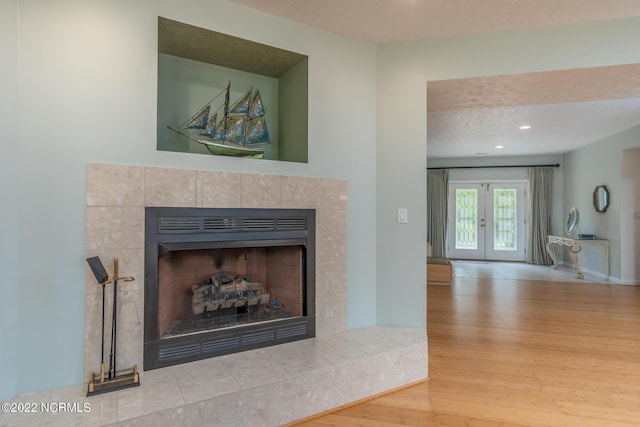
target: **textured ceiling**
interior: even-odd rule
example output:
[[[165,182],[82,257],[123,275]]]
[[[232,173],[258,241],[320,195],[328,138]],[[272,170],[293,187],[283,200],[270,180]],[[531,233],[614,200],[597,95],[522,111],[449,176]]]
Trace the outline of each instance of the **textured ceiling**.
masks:
[[[570,151],[640,124],[640,97],[631,99],[603,100],[589,102],[471,109],[432,112],[428,114],[427,123],[428,155],[430,159],[441,158],[468,157],[483,155],[492,157],[505,156],[560,154]],[[522,131],[518,127],[525,124],[532,125],[531,129]],[[496,145],[503,145],[504,149],[496,149]]]
[[[484,108],[569,103],[614,99],[640,98],[640,64],[624,65],[541,72],[450,80],[430,81],[427,86],[429,112],[458,109]]]
[[[640,64],[625,65],[452,80],[430,81],[427,85],[428,133],[428,153],[430,158],[465,157],[478,155],[505,156],[563,153],[598,140],[640,124]],[[531,125],[531,129],[522,131],[518,127],[525,124]],[[495,149],[496,145],[504,145],[503,149]]]
[[[478,155],[498,156],[564,153],[640,124],[640,64],[620,66],[428,82],[428,154],[430,158],[447,157],[468,157]],[[640,16],[640,0],[235,0],[230,1],[340,35],[378,45],[455,37]],[[517,128],[523,124],[531,124],[531,130],[521,131]],[[499,144],[506,146],[498,151],[495,146]]]

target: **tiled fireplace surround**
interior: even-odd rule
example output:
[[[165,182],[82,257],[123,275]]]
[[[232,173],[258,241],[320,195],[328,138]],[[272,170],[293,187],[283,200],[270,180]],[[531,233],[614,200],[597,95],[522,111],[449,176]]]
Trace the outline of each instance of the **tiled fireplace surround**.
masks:
[[[104,164],[87,164],[86,256],[100,256],[111,276],[114,258],[118,257],[120,276],[135,276],[135,281],[119,283],[117,368],[123,369],[136,364],[142,369],[143,348],[144,206],[260,208],[316,208],[316,338],[218,357],[141,373],[141,386],[85,398],[86,384],[31,395],[27,400],[89,402],[92,412],[81,414],[40,414],[39,420],[29,419],[29,425],[103,425],[107,424],[146,425],[198,425],[242,426],[279,425],[427,378],[426,330],[389,327],[372,327],[346,331],[347,290],[347,185],[345,180]],[[101,287],[87,268],[86,282],[85,377],[87,382],[99,366],[101,322]],[[107,297],[107,314],[112,301]],[[108,313],[105,325],[112,324]],[[108,338],[104,350],[109,353]]]

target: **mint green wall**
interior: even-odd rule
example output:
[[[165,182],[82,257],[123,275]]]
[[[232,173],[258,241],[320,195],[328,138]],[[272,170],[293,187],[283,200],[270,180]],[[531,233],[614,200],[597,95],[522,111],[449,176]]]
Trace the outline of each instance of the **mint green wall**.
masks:
[[[426,153],[426,82],[434,80],[610,65],[640,62],[640,49],[636,48],[640,36],[640,17],[611,21],[527,30],[386,46],[378,48],[377,187],[377,321],[381,324],[423,324],[426,310],[424,257],[425,253],[426,190],[425,185]],[[400,207],[409,207],[409,224],[399,225],[395,223],[396,209]]]
[[[394,47],[379,48],[378,67],[377,175],[376,179],[377,211],[376,262],[377,286],[377,323],[383,325],[426,327],[426,210],[426,80],[422,69],[415,67],[411,57],[396,61]],[[397,224],[397,208],[407,208],[408,220],[406,224]]]
[[[2,281],[16,298],[1,303],[15,307],[1,312],[16,329],[1,341],[2,358],[0,396],[7,396],[83,382],[84,330],[86,163],[97,162],[285,175],[340,178],[348,181],[348,328],[376,324],[375,313],[375,195],[375,47],[336,36],[221,0],[138,0],[125,2],[118,0],[27,0],[18,2],[19,13],[16,19],[15,4],[2,3],[1,18],[14,17],[0,31],[10,36],[17,26],[18,37],[3,37],[0,46],[18,50],[17,65],[19,70],[17,120],[3,120],[3,145],[16,122],[19,130],[17,143],[11,145],[8,160],[13,163],[9,179],[0,183],[3,196],[8,193],[12,202],[10,217],[20,219],[20,228],[9,233],[16,246],[9,258],[18,264]],[[163,17],[309,55],[309,164],[229,158],[156,150],[157,16]],[[15,69],[16,58],[3,52],[1,62]],[[9,108],[16,114],[12,101]]]
[[[304,59],[297,64],[279,78],[278,95],[280,102],[280,111],[278,128],[280,132],[279,141],[279,148],[280,158],[291,161],[308,163],[308,95],[306,89],[308,85],[308,59]]]
[[[628,196],[623,193],[622,172],[623,153],[625,149],[640,147],[640,125],[625,131],[564,154],[565,176],[564,184],[565,204],[567,210],[574,205],[580,213],[579,226],[583,233],[594,234],[610,241],[610,273],[613,279],[622,280],[622,259],[621,200]],[[583,255],[583,267],[587,270],[604,275],[604,264],[601,251],[595,248],[585,248]],[[593,191],[597,185],[606,185],[610,192],[610,204],[606,212],[600,214],[594,210],[592,202]],[[624,277],[627,280],[639,278]],[[637,262],[637,258],[631,262]]]
[[[17,130],[16,124],[17,78],[17,42],[16,1],[1,0],[0,5],[0,92],[0,126],[2,132],[0,139],[0,271],[2,275],[0,282],[0,349],[0,402],[16,394],[17,374],[15,368],[17,359],[16,344],[18,330],[17,325],[18,254],[17,247],[19,242],[18,227],[19,217],[17,207],[19,203],[18,181]]]

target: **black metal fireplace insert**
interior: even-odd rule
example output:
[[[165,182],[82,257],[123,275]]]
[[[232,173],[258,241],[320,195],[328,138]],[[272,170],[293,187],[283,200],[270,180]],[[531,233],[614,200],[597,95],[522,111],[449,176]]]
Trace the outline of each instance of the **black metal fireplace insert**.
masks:
[[[266,209],[184,208],[148,207],[145,212],[144,362],[146,370],[308,338],[315,337],[315,209]]]

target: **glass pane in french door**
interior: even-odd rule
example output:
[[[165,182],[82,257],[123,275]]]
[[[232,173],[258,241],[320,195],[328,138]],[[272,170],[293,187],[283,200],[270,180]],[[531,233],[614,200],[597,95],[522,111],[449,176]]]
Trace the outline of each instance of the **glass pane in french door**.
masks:
[[[494,189],[494,201],[493,205],[494,215],[494,233],[493,250],[498,251],[517,251],[517,193],[515,188],[510,189]]]
[[[478,249],[478,189],[456,189],[455,194],[456,199],[455,206],[455,249],[470,249],[474,250]]]
[[[482,184],[452,183],[449,189],[449,208],[447,256],[460,259],[483,259],[485,255],[485,229],[484,224],[485,188]]]
[[[526,184],[522,182],[495,183],[489,184],[489,189],[486,193],[487,199],[486,226],[487,230],[486,259],[491,260],[518,261],[525,261],[525,192]]]

